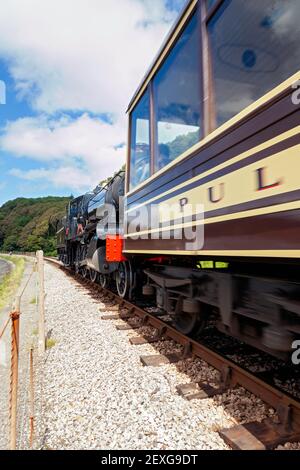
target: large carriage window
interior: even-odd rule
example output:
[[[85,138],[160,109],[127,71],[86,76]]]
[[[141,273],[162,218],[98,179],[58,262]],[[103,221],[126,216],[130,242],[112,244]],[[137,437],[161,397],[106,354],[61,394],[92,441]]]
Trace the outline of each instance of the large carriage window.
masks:
[[[155,169],[159,170],[200,140],[200,119],[201,101],[200,92],[201,88],[200,75],[200,48],[197,15],[195,14],[184,31],[173,49],[156,75],[153,81],[156,128]]]
[[[149,91],[147,91],[142,98],[134,110],[131,115],[131,142],[130,165],[130,189],[133,189],[145,180],[150,176],[150,102]]]
[[[299,52],[300,36],[299,20],[300,16],[300,0],[259,0],[255,1],[243,0],[225,0],[221,7],[212,18],[208,26],[211,43],[215,83],[217,122],[219,126],[298,71],[300,67],[300,56]]]
[[[207,9],[208,11],[217,4],[218,0],[207,0]]]

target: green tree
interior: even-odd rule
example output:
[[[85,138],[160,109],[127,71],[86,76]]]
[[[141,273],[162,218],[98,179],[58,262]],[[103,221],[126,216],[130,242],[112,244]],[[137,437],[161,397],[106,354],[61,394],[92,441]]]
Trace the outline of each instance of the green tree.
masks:
[[[3,251],[14,251],[19,249],[19,247],[18,240],[16,235],[10,235],[4,240],[3,247],[2,246]]]
[[[5,251],[35,251],[42,248],[47,255],[54,254],[56,245],[56,230],[58,222],[66,213],[66,207],[70,200],[69,198],[49,197],[43,198],[30,199],[23,198],[19,198],[4,204],[0,209],[0,250]]]

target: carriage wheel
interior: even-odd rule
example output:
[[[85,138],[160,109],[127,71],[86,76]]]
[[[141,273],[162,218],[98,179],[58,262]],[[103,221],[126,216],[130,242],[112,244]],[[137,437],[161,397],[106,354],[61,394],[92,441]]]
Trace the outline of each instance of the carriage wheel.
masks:
[[[189,335],[198,331],[199,318],[199,314],[193,313],[187,313],[183,312],[175,318],[174,323],[175,328],[180,332],[185,335]]]
[[[182,310],[178,312],[175,316],[174,323],[175,328],[183,334],[187,335],[196,334],[200,334],[205,327],[207,322],[207,311],[204,305],[197,301],[185,299],[182,305]]]

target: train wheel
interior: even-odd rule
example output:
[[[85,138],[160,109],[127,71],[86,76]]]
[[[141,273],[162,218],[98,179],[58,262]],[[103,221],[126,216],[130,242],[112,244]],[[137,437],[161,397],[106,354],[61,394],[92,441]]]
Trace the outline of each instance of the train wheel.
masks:
[[[88,271],[86,267],[83,267],[82,270],[82,274],[83,278],[87,278],[88,275]]]
[[[108,276],[104,274],[100,274],[99,277],[100,286],[105,289],[108,287],[109,283],[109,278]]]
[[[175,316],[174,325],[177,330],[186,335],[196,334],[194,333],[200,334],[204,328],[206,324],[207,318],[207,313],[205,308],[200,302],[188,299],[184,299],[182,306],[182,310]]]
[[[183,334],[188,335],[197,332],[199,320],[198,319],[199,315],[194,313],[181,313],[183,314],[179,315],[175,318],[174,325],[177,330]]]
[[[98,279],[98,272],[94,270],[91,269],[90,272],[90,278],[93,283],[96,283]]]
[[[119,263],[119,267],[117,272],[116,275],[116,285],[118,293],[121,298],[127,298],[129,295],[132,286],[133,278],[131,266],[130,262],[127,261]]]

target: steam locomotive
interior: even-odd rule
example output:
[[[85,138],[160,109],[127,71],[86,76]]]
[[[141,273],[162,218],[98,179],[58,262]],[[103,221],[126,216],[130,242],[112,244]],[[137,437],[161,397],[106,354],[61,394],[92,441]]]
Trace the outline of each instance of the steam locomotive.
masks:
[[[61,226],[57,234],[57,247],[59,259],[66,265],[70,266],[85,277],[89,276],[93,282],[99,281],[102,287],[107,287],[113,274],[117,271],[119,259],[114,252],[116,245],[120,239],[120,202],[124,196],[125,186],[125,176],[124,172],[118,172],[107,184],[102,187],[97,187],[93,192],[87,193],[72,200],[69,204],[67,210],[67,214],[62,221]],[[107,209],[108,205],[112,209],[115,217],[113,229],[109,223]],[[110,233],[111,227],[113,233]],[[106,252],[110,249],[109,253]]]
[[[118,174],[105,186],[71,201],[58,236],[58,255],[63,262],[103,286],[115,286],[121,297],[147,296],[155,301],[158,308],[172,316],[175,327],[185,334],[200,333],[209,319],[215,318],[218,330],[287,361],[300,334],[300,194],[299,171],[300,140],[299,111],[300,58],[297,47],[300,31],[295,22],[300,13],[298,0],[249,2],[245,0],[189,0],[129,105],[129,138],[126,171]]]

